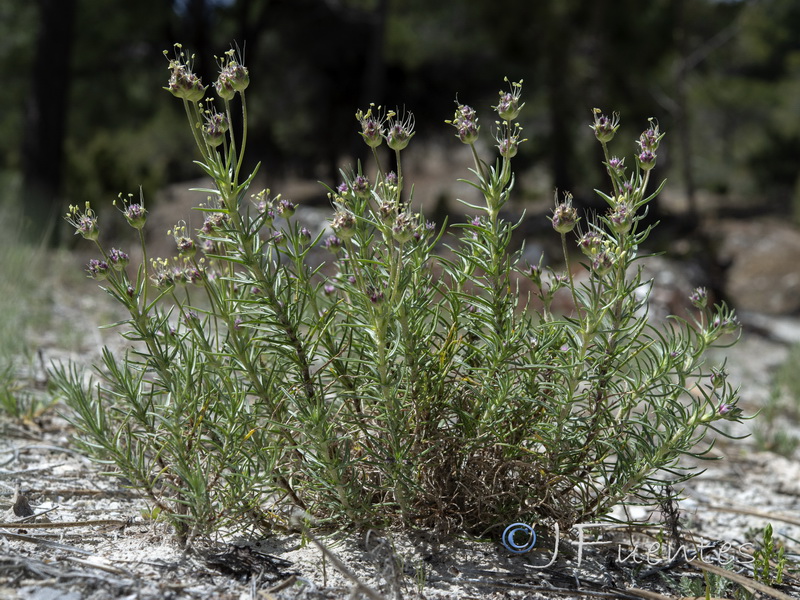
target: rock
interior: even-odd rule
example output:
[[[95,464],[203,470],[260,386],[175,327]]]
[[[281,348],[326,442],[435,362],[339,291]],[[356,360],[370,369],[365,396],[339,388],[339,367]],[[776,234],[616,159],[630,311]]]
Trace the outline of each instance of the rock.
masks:
[[[14,515],[22,518],[34,515],[34,512],[29,503],[28,497],[17,489],[14,499],[14,502],[12,508]]]
[[[718,258],[727,268],[725,291],[727,297],[736,309],[774,315],[791,314],[800,311],[800,231],[791,225],[772,219],[754,221],[723,221],[715,223],[712,235],[716,241]]]
[[[636,293],[642,295],[649,291],[650,295],[648,299],[648,312],[650,320],[656,322],[664,322],[668,316],[672,315],[690,319],[692,315],[696,316],[698,311],[691,305],[690,296],[697,287],[703,287],[708,285],[707,278],[699,267],[695,264],[684,261],[676,260],[663,256],[650,256],[632,265],[629,277],[634,277],[635,269],[642,268],[642,280],[643,284]]]

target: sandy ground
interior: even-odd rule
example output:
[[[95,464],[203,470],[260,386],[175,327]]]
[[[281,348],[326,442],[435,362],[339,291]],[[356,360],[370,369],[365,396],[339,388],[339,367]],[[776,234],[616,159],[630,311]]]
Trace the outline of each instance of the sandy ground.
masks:
[[[146,502],[72,449],[69,429],[60,419],[45,417],[39,424],[19,425],[5,422],[0,450],[0,484],[5,512],[0,525],[0,599],[190,598],[565,598],[594,597],[609,598],[666,597],[642,595],[641,589],[666,595],[665,579],[674,582],[683,577],[700,577],[701,567],[680,562],[672,566],[664,553],[654,550],[655,538],[606,525],[587,530],[583,545],[575,532],[562,536],[553,565],[545,568],[556,548],[553,532],[539,532],[541,546],[528,554],[514,555],[497,543],[459,538],[438,544],[423,532],[408,533],[387,531],[319,533],[314,540],[284,533],[259,540],[222,539],[193,545],[190,553],[178,547],[164,523],[145,519]],[[752,566],[753,532],[772,522],[777,538],[796,559],[800,537],[800,465],[797,461],[754,449],[742,442],[721,444],[717,454],[726,459],[710,463],[706,472],[687,485],[681,505],[682,541],[689,557],[702,549],[702,564],[723,565],[748,577]],[[800,581],[787,573],[785,585],[759,597],[800,597]],[[605,540],[605,545],[589,545],[595,539]],[[22,519],[27,511],[39,517]]]

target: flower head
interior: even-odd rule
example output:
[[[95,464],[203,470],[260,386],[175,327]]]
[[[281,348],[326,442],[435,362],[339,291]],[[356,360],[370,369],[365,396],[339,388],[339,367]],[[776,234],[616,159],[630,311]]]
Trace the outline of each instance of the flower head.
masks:
[[[731,315],[726,316],[719,314],[716,315],[711,324],[713,328],[718,330],[721,335],[730,334],[736,332],[739,328],[739,321],[735,316]]]
[[[353,214],[345,210],[338,210],[335,215],[332,221],[331,226],[338,237],[343,240],[347,240],[353,237],[356,231],[356,220]]]
[[[457,136],[462,143],[470,145],[475,143],[478,139],[479,131],[478,119],[476,115],[476,111],[470,106],[458,104],[453,121],[445,121],[457,129]]]
[[[221,226],[229,220],[229,216],[224,213],[208,213],[205,217],[204,222],[198,233],[202,235],[209,235],[221,228]]]
[[[229,128],[229,124],[227,116],[214,110],[209,110],[204,114],[206,122],[203,126],[203,134],[208,144],[213,147],[217,147],[225,141],[225,135]]]
[[[416,229],[414,233],[414,237],[415,241],[420,241],[428,237],[436,232],[437,227],[435,222],[431,221],[425,221],[425,223]]]
[[[120,271],[124,269],[129,263],[129,255],[122,251],[113,247],[109,253],[108,258],[111,263],[111,266],[116,270]]]
[[[578,241],[579,247],[585,256],[592,258],[598,254],[602,248],[603,238],[598,232],[591,230],[582,235]]]
[[[565,193],[563,202],[557,203],[551,220],[554,229],[558,232],[562,234],[568,233],[574,229],[579,219],[577,214],[577,210],[572,206],[572,194]]]
[[[735,421],[739,419],[743,413],[742,409],[738,408],[735,404],[731,403],[725,403],[721,402],[717,408],[717,412],[720,417],[726,420]]]
[[[608,222],[613,230],[618,233],[627,233],[631,229],[633,222],[633,213],[625,201],[619,201],[615,207],[610,210],[607,216]]]
[[[691,303],[697,308],[702,309],[706,308],[708,300],[708,295],[706,287],[698,287],[691,293],[689,298]]]
[[[518,139],[523,128],[517,123],[514,124],[513,128],[506,123],[499,129],[495,138],[498,143],[497,147],[501,156],[508,159],[512,158],[517,155],[519,144],[527,140],[522,140]]]
[[[390,112],[388,118],[387,131],[385,135],[388,146],[395,151],[399,151],[405,149],[413,136],[415,135],[414,129],[415,121],[413,114],[409,112],[399,115],[394,112]]]
[[[154,273],[151,276],[151,280],[155,286],[161,289],[166,289],[174,286],[176,282],[174,269],[170,267],[168,259],[159,258],[151,259],[151,265]]]
[[[609,250],[601,250],[594,258],[592,262],[592,271],[599,276],[605,275],[614,265],[614,256]]]
[[[89,202],[86,202],[84,211],[81,211],[78,206],[70,205],[65,220],[75,228],[75,234],[79,234],[86,239],[93,241],[97,240],[99,236],[99,232],[96,215],[91,207]]]
[[[624,177],[625,171],[624,159],[625,158],[621,159],[615,156],[610,159],[607,164],[607,168],[611,174],[619,178]]]
[[[105,261],[96,259],[91,259],[86,267],[90,277],[94,279],[101,280],[105,279],[108,275],[109,271],[109,265]]]
[[[323,245],[329,251],[334,254],[338,254],[342,247],[343,243],[341,239],[336,236],[329,236],[325,241]]]
[[[131,227],[135,229],[140,230],[145,226],[147,212],[144,206],[143,192],[140,189],[140,202],[136,203],[132,201],[133,195],[128,193],[127,198],[123,198],[121,193],[118,198],[121,205],[119,209],[123,214]],[[115,200],[113,205],[117,206],[117,200]]]
[[[373,286],[369,286],[367,290],[367,295],[372,303],[376,305],[382,304],[385,298],[385,295],[383,291]]]
[[[369,197],[371,189],[369,179],[362,175],[357,175],[353,180],[351,184],[351,188],[352,190],[358,198],[363,199]]]
[[[282,231],[274,231],[270,237],[270,241],[277,246],[284,246],[286,243],[286,237]]]
[[[166,90],[170,91],[173,95],[189,102],[198,102],[204,97],[206,88],[202,84],[199,77],[192,70],[193,66],[192,64],[194,57],[187,61],[184,53],[180,44],[175,44],[175,58],[169,61],[169,69],[171,73]],[[168,51],[164,51],[165,57]]]
[[[196,251],[196,246],[194,240],[188,236],[185,221],[180,221],[173,229],[167,232],[167,235],[173,236],[179,256],[185,258],[189,258],[193,257]]]
[[[285,219],[289,219],[294,215],[296,211],[297,205],[288,200],[283,199],[278,201],[276,208],[278,215]]]
[[[243,92],[249,85],[249,73],[247,68],[242,65],[235,50],[232,49],[226,52],[226,58],[217,60],[220,67],[220,73],[214,85],[217,95],[224,100],[230,100],[235,96],[236,92]]]
[[[251,194],[251,200],[262,220],[263,225],[270,226],[275,218],[274,202],[275,200],[280,200],[280,195],[274,200],[270,196],[270,189],[263,189],[255,194]]]
[[[651,117],[649,127],[641,134],[637,144],[639,147],[639,152],[637,156],[638,163],[641,169],[646,171],[650,170],[655,166],[657,157],[656,152],[664,134],[659,131],[658,123]]]
[[[182,278],[188,282],[194,284],[199,284],[203,282],[204,278],[204,271],[202,265],[199,267],[187,262],[183,269],[183,273]]]
[[[397,197],[398,185],[398,177],[394,171],[391,171],[386,174],[385,178],[377,184],[377,194],[386,202],[395,202]]]
[[[723,388],[725,384],[727,379],[727,370],[723,367],[714,367],[711,369],[711,373],[709,377],[711,384],[714,389],[718,389]]]
[[[493,107],[502,120],[511,122],[516,119],[524,105],[519,103],[523,81],[515,82],[510,82],[506,76],[505,81],[509,83],[511,90],[506,92],[501,90],[499,93],[500,97],[497,106]]]
[[[529,264],[527,268],[524,270],[524,274],[538,287],[541,288],[542,282],[542,270],[541,265],[537,264],[538,265]]]
[[[665,134],[660,132],[658,124],[653,118],[649,118],[649,127],[641,134],[637,143],[641,150],[648,150],[654,153],[657,151],[661,140]]]
[[[620,122],[618,113],[613,113],[611,118],[605,116],[599,108],[593,108],[594,123],[590,127],[594,130],[596,138],[602,143],[607,143],[611,141],[619,127]]]
[[[368,146],[375,149],[383,143],[385,115],[381,114],[381,107],[372,104],[366,113],[360,110],[356,114],[356,118],[359,122],[361,126],[361,130],[360,134]]]
[[[652,151],[648,150],[643,150],[637,157],[640,168],[644,171],[649,171],[655,166],[656,162],[656,155]]]
[[[386,225],[393,223],[397,215],[397,207],[395,202],[389,201],[381,201],[378,207],[378,217],[381,222]]]
[[[417,223],[413,216],[407,212],[403,212],[398,214],[392,227],[392,234],[395,240],[402,244],[406,243],[412,239],[417,229]]]
[[[483,226],[483,222],[480,216],[474,216],[470,221],[470,229],[472,229],[471,234],[473,239],[478,240],[479,238],[479,233],[481,233],[481,229]]]

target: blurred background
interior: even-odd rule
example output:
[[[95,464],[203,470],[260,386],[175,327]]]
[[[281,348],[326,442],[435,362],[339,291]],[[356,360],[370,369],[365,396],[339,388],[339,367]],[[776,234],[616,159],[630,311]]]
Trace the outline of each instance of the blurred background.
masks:
[[[511,219],[527,212],[521,231],[529,239],[529,259],[557,260],[557,249],[548,255],[547,240],[558,243],[547,222],[555,190],[569,190],[582,207],[601,207],[594,189],[607,189],[600,149],[589,127],[593,107],[620,114],[623,122],[612,149],[633,165],[634,142],[652,116],[667,134],[660,147],[654,180],[667,179],[667,187],[648,217],[662,221],[649,251],[665,251],[667,257],[648,263],[659,284],[653,299],[675,313],[695,285],[708,285],[713,298],[731,302],[763,346],[744,345],[739,380],[752,380],[751,397],[757,408],[775,400],[773,415],[800,415],[800,379],[788,385],[771,376],[781,367],[786,378],[798,373],[800,345],[789,355],[789,348],[800,339],[800,170],[800,2],[793,0],[227,0],[0,0],[0,218],[5,226],[0,243],[0,404],[14,405],[20,397],[10,358],[23,354],[42,368],[62,348],[84,353],[88,338],[103,344],[86,320],[114,321],[92,298],[103,296],[87,283],[76,249],[92,250],[68,230],[62,217],[68,205],[89,202],[102,214],[119,194],[143,192],[152,214],[166,213],[157,239],[199,199],[179,194],[201,175],[181,103],[164,90],[169,75],[164,52],[178,42],[195,57],[195,69],[208,84],[217,77],[216,59],[232,46],[241,49],[252,78],[248,92],[250,121],[249,166],[262,162],[262,184],[306,205],[327,206],[321,181],[336,186],[340,169],[367,155],[353,114],[371,102],[414,111],[418,132],[408,151],[408,174],[428,215],[463,212],[454,199],[470,190],[451,183],[468,175],[462,146],[444,120],[452,118],[456,100],[476,107],[483,126],[484,156],[489,157],[494,105],[504,77],[523,82],[525,142],[514,162],[517,176]],[[122,234],[119,215],[101,222],[104,236]],[[787,386],[793,390],[791,407],[777,403]],[[784,451],[793,453],[800,441],[793,433]]]
[[[790,0],[449,0],[136,0],[1,0],[0,5],[0,140],[0,202],[23,207],[29,228],[37,234],[51,227],[52,242],[59,242],[59,217],[69,203],[103,203],[142,186],[147,198],[170,183],[197,177],[191,137],[186,134],[181,104],[161,89],[169,77],[163,51],[179,41],[196,57],[195,68],[207,84],[217,76],[216,59],[235,43],[242,50],[252,77],[250,162],[263,161],[269,177],[336,181],[339,167],[363,154],[353,113],[372,102],[409,108],[417,116],[417,147],[445,141],[455,153],[451,129],[442,122],[452,116],[455,98],[475,106],[483,116],[485,138],[492,121],[490,110],[505,77],[524,80],[526,138],[515,168],[534,175],[520,178],[520,198],[570,189],[581,203],[594,203],[593,189],[603,185],[598,149],[587,126],[593,106],[622,114],[619,155],[629,154],[648,117],[655,117],[667,135],[659,159],[659,176],[666,177],[677,207],[701,211],[713,202],[731,215],[775,214],[784,220],[797,220],[800,210],[797,164],[800,153],[800,3]],[[441,173],[448,180],[463,173]]]

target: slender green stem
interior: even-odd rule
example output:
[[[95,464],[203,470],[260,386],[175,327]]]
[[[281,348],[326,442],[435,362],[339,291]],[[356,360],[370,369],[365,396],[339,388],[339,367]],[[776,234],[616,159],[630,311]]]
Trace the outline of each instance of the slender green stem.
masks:
[[[565,233],[560,234],[562,246],[562,251],[564,255],[566,273],[569,281],[569,286],[576,312],[582,320],[585,312],[581,307],[578,297],[573,275],[571,261]]]
[[[379,155],[376,147],[372,147],[372,151],[374,159],[376,164],[378,175],[378,181],[385,181],[385,175],[384,171],[381,166]]]
[[[478,155],[477,150],[474,143],[469,144],[469,145],[472,152],[474,164],[479,175],[483,182],[487,182],[488,178],[485,167],[482,161]]]
[[[141,276],[142,280],[141,282],[137,281],[137,288],[141,287],[142,301],[142,307],[147,307],[148,294],[147,267],[147,250],[144,235],[143,228],[138,229],[140,247],[142,251],[142,265]]]
[[[396,161],[397,165],[397,178],[398,182],[397,185],[396,204],[399,210],[403,206],[402,195],[402,191],[404,182],[403,178],[401,158],[401,150],[395,150]]]
[[[615,196],[619,196],[620,194],[619,184],[617,180],[617,177],[612,175],[609,167],[607,166],[607,170],[610,176]],[[603,152],[606,165],[610,163],[610,158],[607,145],[605,142],[601,142],[601,145]]]
[[[236,140],[235,129],[233,123],[231,108],[231,101],[226,99],[224,102],[226,116],[228,121],[228,134],[230,137],[230,145],[233,151],[235,151],[236,145]],[[238,178],[238,169],[234,178],[234,187]]]
[[[246,151],[248,131],[248,117],[245,92],[241,90],[240,94],[242,107],[242,140],[238,155],[238,159],[234,177],[234,186],[238,186],[239,178],[244,156]]]
[[[203,159],[206,163],[210,163],[210,158],[207,149],[206,143],[202,136],[200,129],[201,127],[201,121],[197,107],[195,105],[184,99],[183,102],[185,110],[194,139]]]

